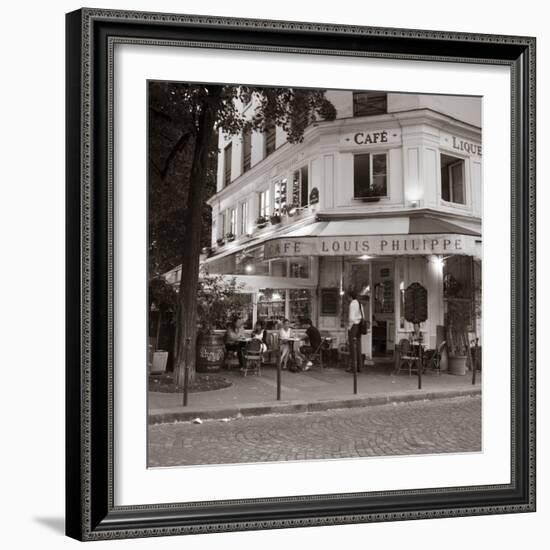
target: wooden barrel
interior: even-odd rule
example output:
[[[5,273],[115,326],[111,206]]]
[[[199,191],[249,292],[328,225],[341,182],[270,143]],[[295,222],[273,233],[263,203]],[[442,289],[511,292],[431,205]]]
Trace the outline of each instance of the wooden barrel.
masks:
[[[199,373],[217,372],[221,370],[224,362],[225,352],[224,335],[213,333],[211,334],[203,334],[198,337],[197,346],[196,369]]]

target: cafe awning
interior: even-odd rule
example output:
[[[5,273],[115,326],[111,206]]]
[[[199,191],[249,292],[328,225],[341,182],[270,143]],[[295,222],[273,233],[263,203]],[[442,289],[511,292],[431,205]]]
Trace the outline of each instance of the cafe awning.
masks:
[[[269,288],[280,289],[306,289],[315,287],[316,283],[306,279],[280,277],[276,277],[259,275],[233,275],[229,274],[222,277],[228,281],[235,279],[238,292],[243,293],[250,293],[255,292],[261,289]]]
[[[258,237],[240,245],[236,244],[228,249],[209,258],[207,262],[262,246],[264,260],[285,257],[310,256],[421,255],[438,254],[443,255],[462,254],[481,257],[481,234],[470,227],[434,216],[420,215],[368,218],[327,219],[313,222],[295,229]]]
[[[384,219],[352,219],[319,221],[290,232],[284,235],[285,238],[314,236],[331,237],[349,236],[388,235],[446,234],[460,234],[480,237],[480,233],[474,231],[466,227],[436,218],[424,217],[395,217]]]

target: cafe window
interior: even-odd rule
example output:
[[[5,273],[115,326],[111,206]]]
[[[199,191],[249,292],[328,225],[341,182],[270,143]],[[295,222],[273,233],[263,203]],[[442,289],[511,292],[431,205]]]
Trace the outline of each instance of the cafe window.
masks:
[[[445,258],[443,272],[443,290],[445,299],[471,299],[472,295],[472,278],[473,274],[472,265],[472,257],[460,255],[456,255]]]
[[[223,212],[219,214],[218,223],[218,238],[222,238],[222,240],[225,236],[226,220],[226,214],[227,213]]]
[[[252,134],[250,130],[248,130],[243,132],[242,143],[242,172],[244,173],[248,171],[251,167],[251,154],[252,138]]]
[[[269,262],[263,260],[263,246],[258,246],[244,251],[235,255],[230,255],[230,257],[236,256],[236,261],[233,274],[256,275],[269,275]],[[217,273],[212,268],[211,273]],[[215,260],[210,263],[214,264]]]
[[[441,153],[441,196],[442,200],[453,203],[462,204],[466,204],[465,194],[464,173],[464,160]]]
[[[355,117],[383,114],[387,113],[387,94],[382,92],[353,92],[353,111]]]
[[[273,124],[269,124],[264,131],[264,140],[265,158],[271,154],[275,151],[276,147],[276,126]]]
[[[303,278],[307,279],[309,276],[309,258],[296,258],[289,260],[289,277],[294,278]]]
[[[304,326],[304,321],[311,318],[311,292],[306,289],[289,289],[289,319],[292,325],[296,327]]]
[[[231,182],[232,160],[232,145],[230,142],[224,149],[224,186],[228,186]]]
[[[321,301],[320,312],[321,316],[338,316],[338,306],[340,297],[338,288],[321,288]]]
[[[271,270],[270,275],[274,277],[287,277],[287,270],[288,260],[284,259],[282,260],[273,260],[271,263]]]
[[[374,199],[387,196],[387,156],[385,152],[381,154],[360,154],[354,155],[354,199]]]
[[[297,170],[295,170],[293,174],[292,195],[292,204],[299,208],[307,207],[309,202],[308,187],[308,166],[306,165]]]
[[[384,281],[380,281],[374,285],[374,313],[394,313],[394,284],[393,280],[388,280]]]
[[[248,294],[241,294],[242,300],[246,303],[244,303],[240,313],[241,317],[244,321],[243,328],[246,330],[251,330],[253,327],[253,298],[252,294],[246,293]]]
[[[247,201],[240,203],[240,218],[239,235],[243,235],[248,233],[248,202]]]
[[[286,316],[286,290],[282,289],[261,289],[258,294],[257,311],[257,319],[265,323],[266,329],[273,329],[277,328],[278,323],[282,322]]]
[[[287,179],[285,178],[276,181],[274,185],[274,208],[273,213],[279,215],[283,214],[287,205]]]
[[[269,217],[270,211],[270,193],[269,188],[265,190],[260,192],[259,195],[259,216],[264,217]]]

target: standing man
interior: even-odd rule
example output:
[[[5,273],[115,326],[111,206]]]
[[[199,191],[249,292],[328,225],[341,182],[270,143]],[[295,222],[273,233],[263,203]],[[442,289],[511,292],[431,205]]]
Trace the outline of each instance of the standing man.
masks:
[[[350,290],[348,294],[351,301],[349,305],[348,322],[348,332],[351,366],[346,369],[347,372],[353,372],[353,365],[357,365],[357,372],[361,371],[362,356],[361,349],[361,341],[360,324],[361,320],[364,316],[362,307],[357,298],[357,294],[354,290]]]

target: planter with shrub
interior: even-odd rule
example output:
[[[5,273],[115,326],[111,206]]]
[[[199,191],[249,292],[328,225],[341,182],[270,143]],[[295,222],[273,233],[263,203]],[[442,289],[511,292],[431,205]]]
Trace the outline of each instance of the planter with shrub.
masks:
[[[213,275],[205,273],[200,278],[197,296],[197,308],[198,330],[196,353],[196,372],[218,372],[223,366],[225,354],[225,329],[233,317],[243,315],[249,303],[247,296],[241,292],[241,285],[237,284],[235,277],[228,279],[221,275]]]
[[[456,375],[465,375],[467,371],[467,367],[469,351],[468,330],[471,320],[471,301],[467,300],[449,300],[447,303],[447,332],[448,354],[449,361],[448,366],[449,373]]]
[[[266,227],[266,226],[268,222],[268,218],[264,216],[259,216],[256,220],[256,226],[260,229]]]

